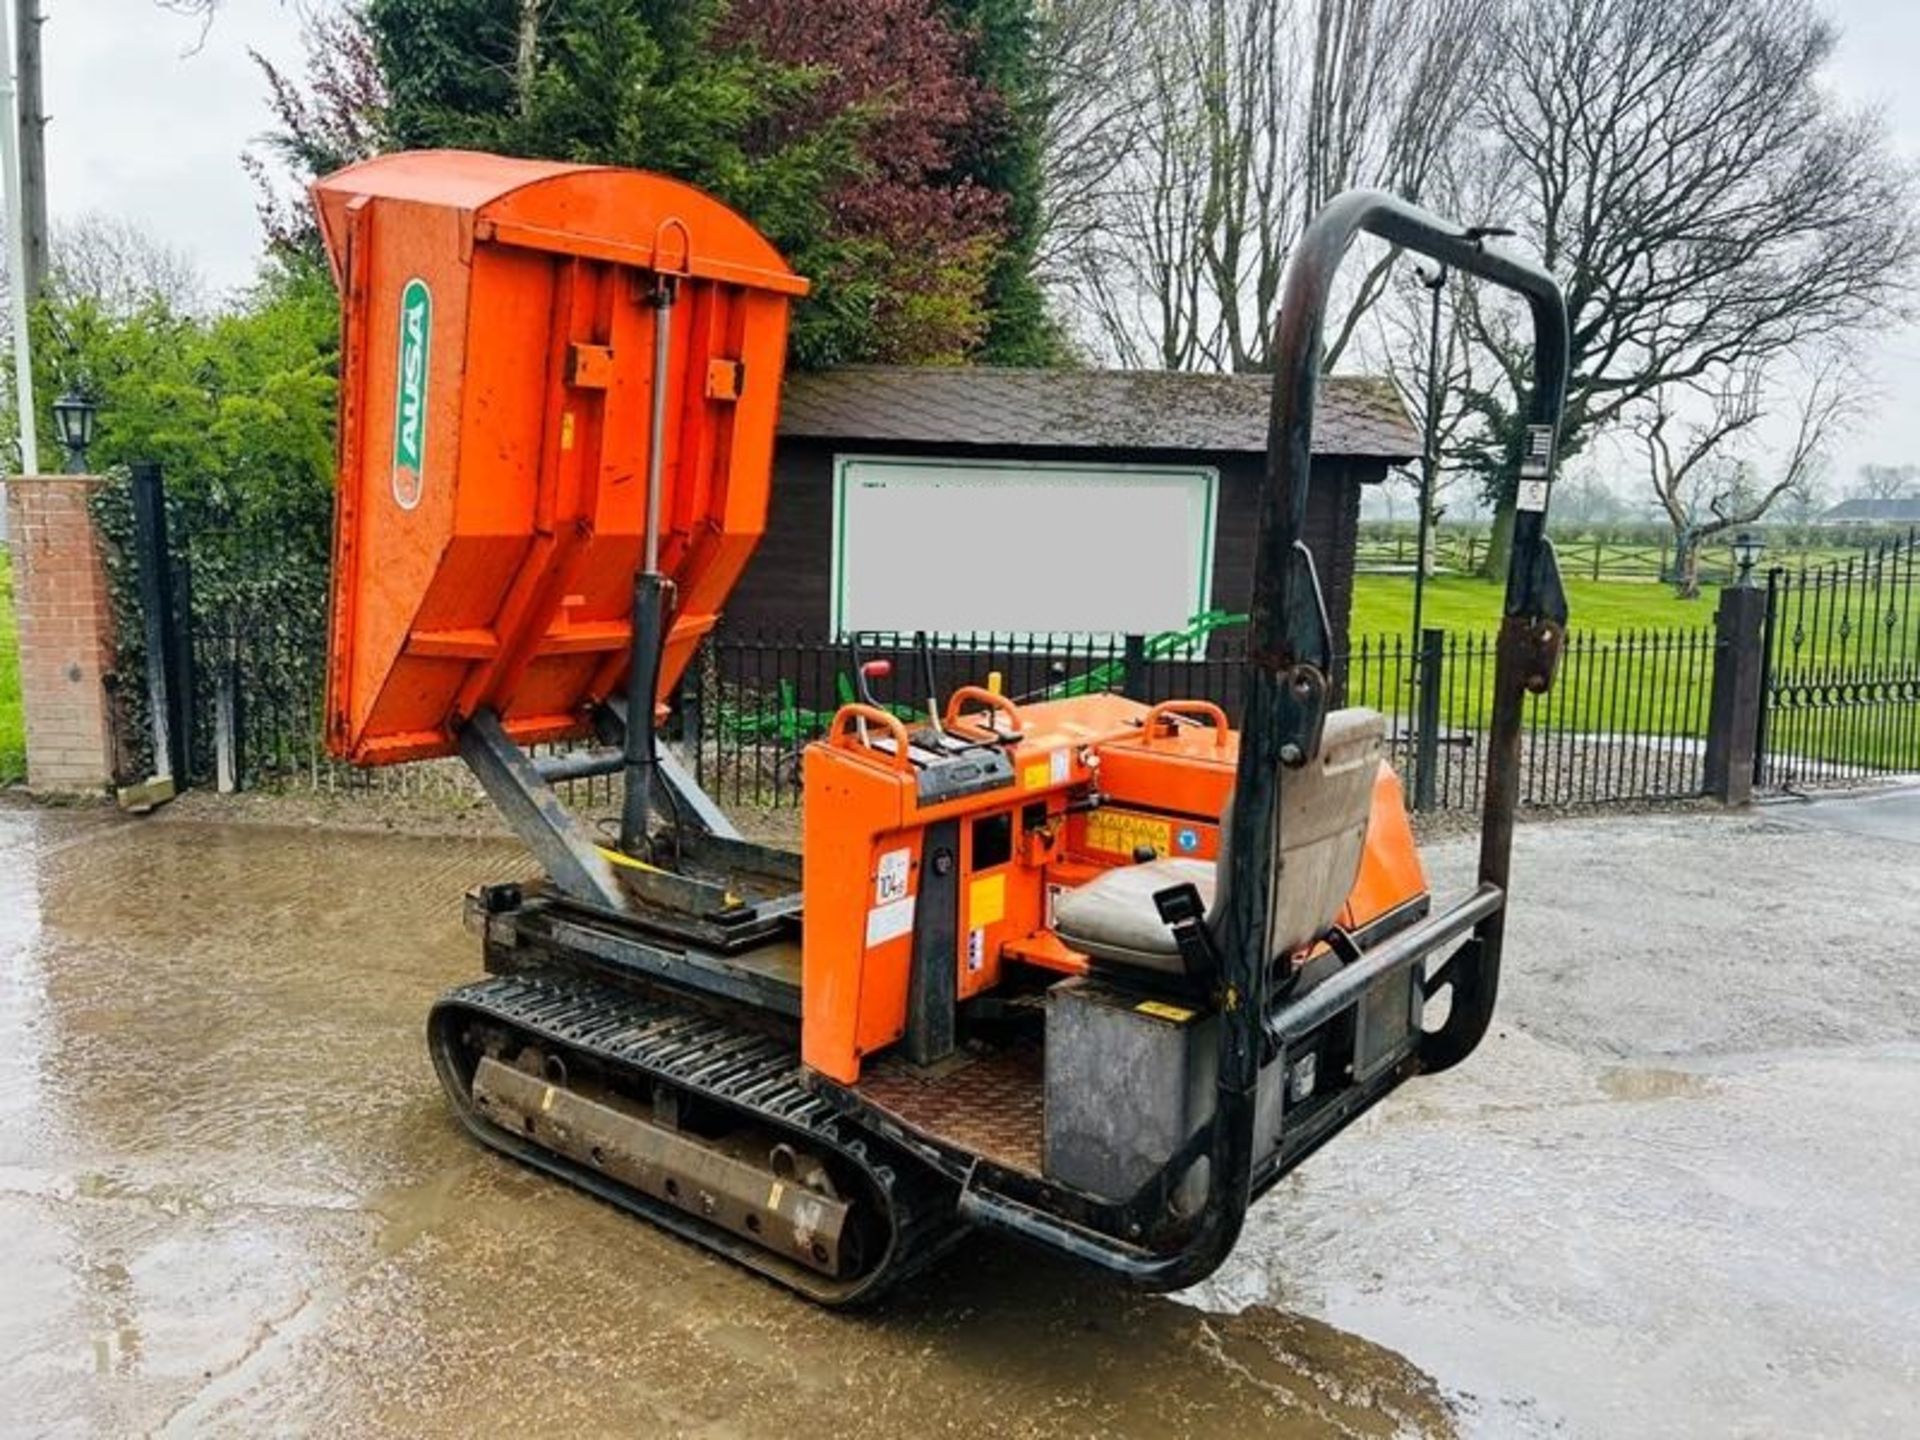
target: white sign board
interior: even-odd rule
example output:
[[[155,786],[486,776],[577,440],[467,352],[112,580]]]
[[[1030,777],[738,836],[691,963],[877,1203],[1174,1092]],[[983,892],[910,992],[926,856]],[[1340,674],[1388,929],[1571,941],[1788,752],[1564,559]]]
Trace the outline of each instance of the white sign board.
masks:
[[[835,463],[832,627],[837,636],[857,631],[1016,635],[1152,634],[1183,629],[1209,607],[1219,472],[1210,467],[999,461],[840,455]]]

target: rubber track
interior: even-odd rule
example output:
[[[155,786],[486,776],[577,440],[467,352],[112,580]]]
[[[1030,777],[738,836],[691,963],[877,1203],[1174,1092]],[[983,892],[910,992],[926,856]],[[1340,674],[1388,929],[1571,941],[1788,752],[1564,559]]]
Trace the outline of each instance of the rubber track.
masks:
[[[945,1251],[965,1230],[954,1214],[954,1187],[930,1168],[853,1123],[801,1084],[797,1050],[792,1043],[735,1025],[701,1010],[571,977],[522,974],[489,978],[458,987],[439,999],[429,1020],[429,1041],[439,1075],[462,1122],[488,1145],[559,1176],[826,1305],[868,1302]],[[504,1129],[479,1114],[443,1050],[463,1043],[459,1017],[485,1020],[549,1048],[586,1054],[611,1075],[662,1082],[793,1136],[812,1150],[863,1176],[870,1195],[887,1206],[893,1240],[879,1264],[866,1274],[837,1281],[802,1268]]]

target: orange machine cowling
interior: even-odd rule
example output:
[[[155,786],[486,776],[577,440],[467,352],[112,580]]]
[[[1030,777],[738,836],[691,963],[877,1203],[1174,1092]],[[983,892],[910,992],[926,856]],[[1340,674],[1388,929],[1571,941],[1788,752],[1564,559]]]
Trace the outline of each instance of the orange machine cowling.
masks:
[[[900,1041],[907,1031],[917,903],[928,876],[927,836],[940,822],[957,821],[954,851],[958,919],[951,956],[955,996],[962,1001],[1001,985],[1010,964],[1070,974],[1086,970],[1086,958],[1059,941],[1050,928],[1053,897],[1150,848],[1159,854],[1209,860],[1218,857],[1220,814],[1233,786],[1239,742],[1216,707],[1196,701],[1150,708],[1117,695],[1099,694],[1004,708],[1019,737],[1010,747],[1014,784],[958,799],[921,804],[912,765],[880,734],[885,717],[874,711],[863,736],[854,727],[864,706],[842,710],[825,739],[808,746],[804,760],[803,1062],[844,1085],[858,1083],[864,1061]],[[1340,924],[1355,932],[1424,899],[1427,889],[1396,774],[1383,763],[1374,787],[1365,851]],[[1216,729],[1175,722],[1200,712],[1217,721]]]
[[[342,393],[326,731],[330,752],[366,765],[452,754],[459,721],[490,707],[523,745],[580,732],[590,705],[618,691],[627,669],[632,588],[644,532],[656,317],[670,314],[662,475],[661,569],[677,589],[659,685],[666,694],[713,623],[763,531],[790,301],[807,287],[744,218],[679,181],[641,172],[452,152],[415,152],[375,158],[318,181],[312,192],[343,303]],[[672,309],[656,306],[670,276]]]

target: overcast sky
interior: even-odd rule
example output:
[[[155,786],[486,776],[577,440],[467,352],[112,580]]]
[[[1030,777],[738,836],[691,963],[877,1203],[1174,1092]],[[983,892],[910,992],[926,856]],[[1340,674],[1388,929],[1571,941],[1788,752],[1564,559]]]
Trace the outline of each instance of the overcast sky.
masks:
[[[238,157],[270,124],[261,77],[247,54],[253,48],[297,73],[300,63],[299,25],[293,6],[278,0],[229,0],[203,42],[199,21],[169,12],[151,0],[43,0],[50,204],[55,220],[97,210],[127,217],[193,257],[216,289],[245,283],[261,244],[252,190]],[[1902,153],[1920,161],[1920,7],[1911,0],[1828,0],[1845,33],[1831,80],[1847,99],[1884,105]],[[1863,462],[1920,462],[1920,327],[1891,335],[1873,351],[1871,369],[1882,393],[1879,403],[1837,449],[1835,471],[1843,484]]]

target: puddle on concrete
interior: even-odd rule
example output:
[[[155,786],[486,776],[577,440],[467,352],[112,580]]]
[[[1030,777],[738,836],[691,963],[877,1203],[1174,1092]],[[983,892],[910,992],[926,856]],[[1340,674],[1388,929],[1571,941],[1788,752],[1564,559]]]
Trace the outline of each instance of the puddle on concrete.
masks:
[[[1599,1086],[1612,1099],[1624,1101],[1648,1101],[1702,1096],[1710,1092],[1713,1087],[1707,1077],[1687,1071],[1655,1067],[1619,1067],[1604,1072],[1599,1078]]]
[[[423,1235],[445,1223],[463,1202],[460,1189],[466,1167],[446,1169],[419,1184],[384,1188],[368,1199],[367,1207],[380,1221],[376,1245],[381,1256],[393,1256],[405,1250]]]

